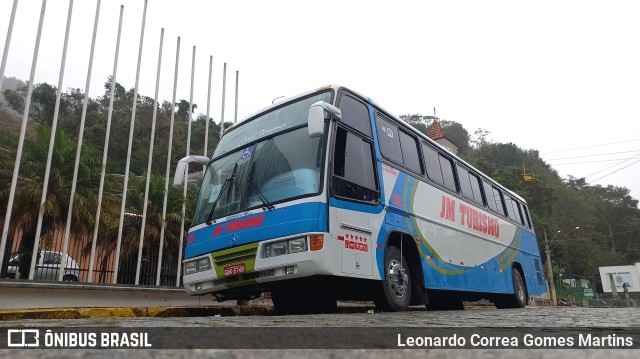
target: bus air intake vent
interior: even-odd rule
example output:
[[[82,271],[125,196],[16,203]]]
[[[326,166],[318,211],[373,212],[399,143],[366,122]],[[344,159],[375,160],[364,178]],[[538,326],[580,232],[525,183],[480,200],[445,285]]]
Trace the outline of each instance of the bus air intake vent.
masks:
[[[223,267],[232,264],[244,262],[249,260],[253,260],[256,258],[257,248],[255,245],[250,248],[242,249],[232,253],[228,253],[220,254],[216,255],[215,253],[212,255],[215,265],[219,267]]]

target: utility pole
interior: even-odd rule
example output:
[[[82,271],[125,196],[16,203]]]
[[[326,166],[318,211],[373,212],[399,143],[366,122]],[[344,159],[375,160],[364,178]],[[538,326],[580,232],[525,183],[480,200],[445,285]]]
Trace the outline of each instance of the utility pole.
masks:
[[[546,263],[550,286],[551,296],[552,305],[557,307],[557,297],[555,287],[554,279],[552,269],[550,253],[549,245],[547,235],[546,229],[544,229],[545,248],[546,258]]]

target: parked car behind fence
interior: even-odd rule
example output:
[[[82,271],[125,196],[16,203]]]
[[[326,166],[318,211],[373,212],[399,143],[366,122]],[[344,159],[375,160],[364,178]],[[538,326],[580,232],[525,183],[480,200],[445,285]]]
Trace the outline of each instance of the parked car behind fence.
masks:
[[[62,253],[55,251],[45,251],[39,250],[34,275],[34,280],[57,280],[62,262]],[[64,267],[63,281],[78,281],[80,274],[80,268],[77,262],[71,256],[67,255],[66,265]],[[19,267],[21,256],[21,254],[15,254],[10,257],[7,270],[7,277],[12,278],[21,278]]]

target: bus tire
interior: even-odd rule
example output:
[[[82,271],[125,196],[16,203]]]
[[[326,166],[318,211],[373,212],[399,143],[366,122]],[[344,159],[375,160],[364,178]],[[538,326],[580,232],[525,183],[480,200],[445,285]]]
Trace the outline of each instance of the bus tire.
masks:
[[[519,270],[513,267],[512,272],[512,279],[514,291],[514,294],[508,295],[504,297],[500,297],[495,299],[495,306],[499,309],[505,309],[524,308],[527,303],[527,292],[526,285]]]
[[[408,308],[410,302],[412,285],[411,284],[411,274],[408,267],[406,258],[401,253],[397,247],[391,246],[385,250],[384,271],[384,277],[380,284],[377,295],[374,299],[374,303],[379,310],[391,312],[404,311]]]

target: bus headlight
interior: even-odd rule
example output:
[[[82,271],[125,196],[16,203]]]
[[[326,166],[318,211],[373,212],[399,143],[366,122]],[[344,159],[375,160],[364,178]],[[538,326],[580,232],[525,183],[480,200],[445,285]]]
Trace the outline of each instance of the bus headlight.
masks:
[[[269,243],[265,245],[264,256],[268,258],[282,255],[289,254],[297,253],[307,251],[306,237],[301,237],[288,240]]]
[[[210,258],[207,257],[197,260],[186,262],[185,263],[185,274],[187,275],[209,270],[212,268]]]
[[[202,258],[204,259],[200,259],[197,263],[197,272],[205,271],[211,269],[211,264],[209,260],[209,258]]]
[[[287,242],[285,241],[280,241],[282,242],[277,242],[268,244],[265,249],[266,258],[267,257],[273,257],[281,255],[287,254]]]
[[[302,237],[304,238],[299,238],[293,239],[288,241],[289,253],[294,253],[306,251],[306,238]]]
[[[196,261],[192,261],[190,262],[186,262],[185,265],[186,270],[185,274],[187,275],[191,274],[196,273],[197,269],[196,268]]]

